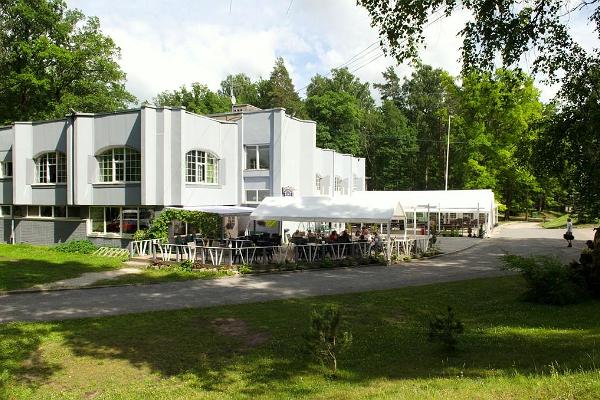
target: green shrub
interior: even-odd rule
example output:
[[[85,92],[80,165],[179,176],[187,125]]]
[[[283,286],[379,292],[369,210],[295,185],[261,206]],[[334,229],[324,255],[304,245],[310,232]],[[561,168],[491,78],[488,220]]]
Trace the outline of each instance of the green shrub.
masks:
[[[148,234],[149,233],[145,230],[137,230],[134,234],[133,236],[133,240],[138,241],[149,239]]]
[[[54,245],[54,250],[64,253],[87,254],[91,254],[96,251],[98,247],[88,240],[71,240],[64,243],[61,243],[55,246]]]
[[[242,274],[248,274],[254,271],[252,269],[248,264],[243,264],[238,268],[238,272]]]
[[[194,267],[194,263],[193,261],[188,259],[184,261],[179,264],[179,268],[181,271],[188,272],[192,272]]]
[[[526,300],[538,303],[559,305],[572,304],[582,301],[587,297],[586,293],[580,282],[580,278],[576,272],[570,267],[561,263],[557,258],[544,256],[528,257],[524,257],[513,255],[507,255],[503,257],[505,269],[520,271],[525,279],[528,289],[525,295]]]
[[[350,345],[352,340],[351,332],[342,330],[342,314],[340,308],[332,304],[327,304],[320,308],[314,308],[310,315],[310,320],[308,330],[304,336],[307,349],[313,356],[323,363],[330,362],[330,367],[334,376],[336,375],[338,363],[338,355]]]
[[[456,318],[450,306],[447,306],[447,314],[440,314],[435,316],[429,323],[429,341],[441,343],[447,351],[454,351],[458,342],[458,336],[464,332],[464,327],[462,322]]]
[[[320,267],[325,268],[329,268],[333,267],[333,261],[330,259],[325,259],[320,262]]]

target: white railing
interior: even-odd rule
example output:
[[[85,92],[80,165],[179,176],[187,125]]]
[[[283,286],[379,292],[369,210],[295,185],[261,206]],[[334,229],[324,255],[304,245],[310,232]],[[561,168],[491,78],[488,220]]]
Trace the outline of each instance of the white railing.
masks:
[[[345,243],[314,243],[298,245],[292,244],[277,246],[257,246],[235,247],[209,246],[197,246],[194,242],[185,245],[177,244],[165,244],[156,239],[151,240],[135,241],[130,242],[130,255],[150,256],[155,260],[180,262],[186,260],[200,261],[202,264],[219,265],[266,263],[282,263],[287,261],[315,263],[326,259],[339,260],[348,257],[366,257],[379,251],[387,256],[387,247],[384,240],[378,247],[371,243],[361,241]],[[429,238],[419,238],[415,239],[395,239],[391,241],[391,253],[399,256],[426,252],[428,248]]]

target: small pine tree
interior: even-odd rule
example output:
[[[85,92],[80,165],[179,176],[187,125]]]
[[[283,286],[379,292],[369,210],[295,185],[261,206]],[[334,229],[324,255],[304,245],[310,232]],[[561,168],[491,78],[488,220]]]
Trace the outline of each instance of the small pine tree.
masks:
[[[337,358],[339,354],[349,346],[352,340],[351,332],[343,331],[341,326],[342,316],[341,310],[336,306],[332,304],[328,304],[320,308],[316,308],[311,311],[310,322],[308,332],[304,335],[308,351],[322,362],[330,361],[332,373],[335,376],[337,372]]]
[[[464,327],[461,321],[456,318],[452,308],[448,306],[446,315],[436,315],[429,323],[429,339],[432,343],[436,341],[443,344],[447,351],[451,351],[455,350],[458,340],[458,336],[464,332]]]

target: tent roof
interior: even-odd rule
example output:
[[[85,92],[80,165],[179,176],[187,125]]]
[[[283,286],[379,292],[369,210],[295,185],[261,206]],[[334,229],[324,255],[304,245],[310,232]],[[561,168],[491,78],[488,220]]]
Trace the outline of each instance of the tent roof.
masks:
[[[266,197],[251,214],[251,219],[266,220],[271,220],[328,222],[365,222],[380,223],[387,222],[393,219],[404,219],[404,211],[399,203],[386,201],[368,202],[353,196],[338,196],[334,197],[322,196],[308,196],[304,197]]]
[[[197,211],[222,215],[240,216],[245,215],[250,215],[255,209],[251,207],[235,206],[185,206],[183,207],[167,207],[167,208],[183,210],[192,211]]]
[[[415,210],[419,212],[426,212],[429,204],[430,211],[435,212],[477,212],[478,208],[481,213],[489,212],[495,206],[494,193],[489,189],[481,189],[477,190],[450,190],[446,191],[442,190],[416,191],[361,191],[352,193],[352,197],[359,199],[364,203],[369,203],[376,202],[380,204],[387,204],[400,203],[404,210],[408,212]]]

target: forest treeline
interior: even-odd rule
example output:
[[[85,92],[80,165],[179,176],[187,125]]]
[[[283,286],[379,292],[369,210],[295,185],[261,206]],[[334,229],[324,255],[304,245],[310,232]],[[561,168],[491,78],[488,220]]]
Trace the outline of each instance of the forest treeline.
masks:
[[[594,183],[599,173],[585,160],[597,145],[597,133],[590,128],[598,125],[598,102],[585,100],[595,94],[600,74],[593,75],[595,81],[573,85],[573,102],[542,103],[532,77],[519,70],[501,69],[489,72],[472,69],[458,77],[428,65],[416,63],[410,76],[400,78],[392,67],[382,72],[382,84],[363,82],[345,67],[311,78],[302,99],[293,84],[283,59],[278,58],[269,77],[253,80],[242,72],[224,77],[218,90],[211,90],[199,77],[195,83],[159,93],[150,101],[156,105],[185,106],[189,111],[206,114],[230,111],[232,93],[238,103],[248,103],[261,108],[284,107],[290,115],[317,121],[317,146],[366,158],[368,190],[405,190],[444,189],[448,129],[450,124],[448,189],[491,188],[507,213],[549,209],[563,210],[565,206],[574,206],[581,219],[598,218],[600,206]],[[126,77],[119,64],[119,49],[112,39],[101,32],[99,20],[69,9],[62,0],[6,0],[0,7],[0,123],[61,117],[72,110],[84,112],[109,112],[137,105],[139,101],[125,89]],[[372,86],[382,101],[373,97]],[[574,157],[578,152],[583,154],[580,160]],[[576,106],[583,99],[584,107]]]

